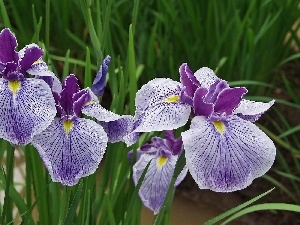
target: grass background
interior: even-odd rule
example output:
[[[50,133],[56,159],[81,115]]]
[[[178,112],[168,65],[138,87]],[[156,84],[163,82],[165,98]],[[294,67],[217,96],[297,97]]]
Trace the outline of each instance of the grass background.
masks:
[[[276,106],[265,117],[265,122],[260,126],[274,141],[278,148],[276,164],[271,173],[263,177],[286,194],[296,207],[300,202],[300,167],[299,157],[300,153],[299,124],[289,120],[282,109],[299,114],[300,104],[298,76],[285,69],[289,65],[299,65],[300,49],[299,33],[300,21],[299,0],[247,0],[243,1],[233,0],[187,0],[183,1],[165,0],[154,1],[124,0],[63,0],[26,0],[0,0],[0,28],[9,27],[16,35],[20,48],[32,42],[38,43],[45,51],[45,60],[54,72],[62,79],[70,73],[75,73],[80,80],[82,87],[90,86],[95,74],[105,55],[112,55],[112,61],[109,67],[108,85],[102,100],[104,106],[119,114],[133,114],[135,109],[134,102],[135,94],[141,85],[157,77],[168,77],[179,81],[178,67],[186,61],[194,71],[203,66],[213,68],[221,78],[229,81],[234,86],[246,86],[249,90],[248,98],[252,100],[267,101],[275,97],[277,101]],[[69,188],[62,188],[59,184],[51,182],[36,151],[29,145],[20,150],[24,152],[26,163],[25,198],[16,191],[15,185],[10,185],[13,181],[14,153],[8,143],[1,141],[0,153],[6,160],[6,170],[2,167],[0,178],[0,186],[5,192],[6,200],[1,209],[1,224],[7,224],[14,220],[11,208],[16,206],[25,224],[140,224],[141,203],[138,198],[131,177],[131,166],[127,161],[126,155],[128,150],[123,143],[109,145],[102,166],[102,174],[99,181],[94,174],[84,179],[76,186]],[[168,208],[155,219],[154,224],[168,224],[170,210]],[[147,141],[151,134],[143,134],[135,148]],[[39,212],[38,222],[31,217],[33,208]],[[280,89],[284,96],[275,95]],[[171,200],[165,203],[170,205]]]

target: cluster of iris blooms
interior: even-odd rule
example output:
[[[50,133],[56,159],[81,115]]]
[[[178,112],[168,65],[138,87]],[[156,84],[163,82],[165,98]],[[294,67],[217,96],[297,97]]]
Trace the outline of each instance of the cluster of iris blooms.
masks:
[[[135,103],[136,107],[135,115],[119,115],[105,109],[99,103],[98,97],[103,95],[110,57],[105,58],[96,76],[91,88],[80,89],[76,76],[71,74],[61,83],[42,59],[43,50],[35,44],[30,44],[16,52],[17,41],[13,33],[7,28],[0,32],[0,80],[0,137],[8,141],[13,145],[26,145],[30,143],[36,148],[53,181],[70,186],[76,185],[80,179],[94,173],[103,157],[108,142],[124,142],[129,146],[138,141],[140,132],[165,131],[164,138],[153,136],[151,143],[143,145],[134,154],[132,150],[127,154],[130,161],[135,154],[136,161],[133,167],[133,180],[136,185],[144,172],[145,175],[139,190],[139,195],[145,206],[158,213],[167,193],[179,155],[183,153],[186,159],[186,164],[175,181],[175,187],[181,182],[189,171],[200,189],[208,189],[218,192],[231,192],[245,188],[256,178],[261,176],[269,170],[275,159],[276,149],[271,139],[253,123],[274,104],[274,100],[267,103],[250,101],[242,98],[248,91],[243,87],[230,87],[226,81],[218,78],[211,69],[203,67],[193,73],[185,62],[179,67],[180,82],[165,78],[157,78],[142,86],[136,95]],[[190,128],[182,133],[177,139],[172,131],[185,125],[191,119]],[[83,114],[96,120],[83,118]]]

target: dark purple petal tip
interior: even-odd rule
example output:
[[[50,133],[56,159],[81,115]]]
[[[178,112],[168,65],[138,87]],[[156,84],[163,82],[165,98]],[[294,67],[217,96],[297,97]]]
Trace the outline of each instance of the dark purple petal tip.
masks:
[[[14,62],[18,61],[18,55],[15,49],[18,46],[17,41],[13,33],[7,28],[6,28],[2,30],[0,34],[0,62],[6,64],[4,63],[10,62]]]
[[[91,88],[95,95],[99,97],[103,95],[105,86],[106,84],[106,78],[108,70],[108,66],[111,60],[111,57],[108,55],[103,61],[97,74],[94,80]]]

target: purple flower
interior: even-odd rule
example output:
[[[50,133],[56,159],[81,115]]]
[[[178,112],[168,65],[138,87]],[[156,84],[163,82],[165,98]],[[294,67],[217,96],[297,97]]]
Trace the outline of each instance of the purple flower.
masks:
[[[99,108],[99,105],[91,105],[84,108],[84,113],[87,113],[92,116],[96,118],[104,129],[108,136],[108,141],[112,143],[123,141],[129,146],[135,143],[138,139],[140,133],[133,132],[134,122],[134,118],[130,115],[122,115],[122,116],[112,113],[107,117],[103,117],[103,107]],[[94,94],[99,97],[103,95],[106,82],[106,77],[108,70],[108,66],[110,62],[111,58],[110,56],[106,56],[102,63],[98,72],[95,78],[91,89]]]
[[[186,124],[188,120],[191,111],[191,107],[186,100],[187,98],[183,95],[185,88],[178,82],[174,81],[170,79],[162,78],[157,78],[152,80],[146,84],[137,92],[136,97],[135,103],[136,107],[134,127],[133,132],[145,132],[156,131],[169,130],[176,129]]]
[[[271,139],[256,126],[252,122],[256,121],[261,115],[273,105],[274,101],[267,103],[255,102],[241,99],[247,92],[246,88],[240,87],[230,88],[227,82],[218,78],[209,68],[201,68],[193,75],[187,65],[183,64],[180,70],[181,76],[191,80],[185,81],[187,94],[193,101],[193,112],[195,116],[192,120],[190,129],[182,133],[182,137],[187,165],[190,172],[194,179],[201,189],[208,189],[219,192],[229,192],[239,190],[244,188],[251,184],[254,179],[263,175],[269,170],[275,160],[276,149]],[[195,85],[194,78],[200,83]]]
[[[15,50],[17,46],[17,41],[14,35],[7,29],[3,29],[0,34],[0,74],[3,76],[0,79],[0,137],[7,140],[13,144],[18,145],[26,145],[32,140],[33,136],[45,130],[50,124],[56,113],[55,102],[48,84],[41,79],[29,78],[25,77],[27,73],[43,77],[53,77],[52,80],[57,79],[48,69],[46,65],[42,60],[43,50],[34,44],[28,45],[18,52]]]
[[[108,111],[99,105],[97,97],[92,93],[90,89],[79,90],[78,79],[73,75],[69,75],[64,81],[61,93],[52,92],[56,102],[57,112],[57,116],[48,128],[41,133],[35,136],[32,143],[38,151],[54,182],[60,182],[64,185],[72,186],[76,184],[81,177],[87,176],[95,172],[105,152],[108,140],[107,135],[101,125],[89,119],[81,118],[81,113],[91,116],[86,109],[91,106],[98,108],[101,111],[103,120],[109,120],[115,116],[114,113]]]
[[[143,145],[137,152],[137,161],[133,167],[133,177],[135,185],[137,185],[140,178],[149,162],[150,164],[146,173],[143,181],[141,186],[139,190],[139,195],[144,205],[150,209],[156,214],[158,213],[163,203],[165,198],[174,172],[175,166],[182,149],[182,142],[181,138],[175,139],[172,131],[166,131],[165,137],[164,139],[157,137],[152,137],[152,143]],[[187,173],[187,167],[184,168],[179,175],[176,180],[175,185],[176,186],[183,180]],[[131,151],[128,155],[128,159],[132,160],[132,156],[133,152]]]
[[[111,57],[108,55],[103,61],[98,72],[97,73],[92,85],[92,88],[91,88],[95,95],[99,97],[103,95],[105,86],[106,84],[106,78],[108,70],[108,66],[111,60]]]

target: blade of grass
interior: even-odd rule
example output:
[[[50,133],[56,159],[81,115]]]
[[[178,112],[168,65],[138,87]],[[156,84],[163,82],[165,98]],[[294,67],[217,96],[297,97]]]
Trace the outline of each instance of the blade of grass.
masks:
[[[264,210],[283,210],[287,211],[296,212],[300,213],[300,206],[298,205],[282,203],[265,203],[261,204],[258,204],[253,206],[247,207],[247,208],[240,211],[235,214],[222,223],[222,225],[228,224],[228,223],[237,218],[241,216],[252,212]]]
[[[212,219],[211,219],[203,224],[204,225],[211,225],[216,223],[221,220],[222,220],[227,217],[237,212],[251,204],[263,197],[269,193],[273,190],[275,189],[273,188],[256,197],[251,199],[252,200],[246,201],[246,202],[239,205],[229,210],[224,213],[223,213]]]

